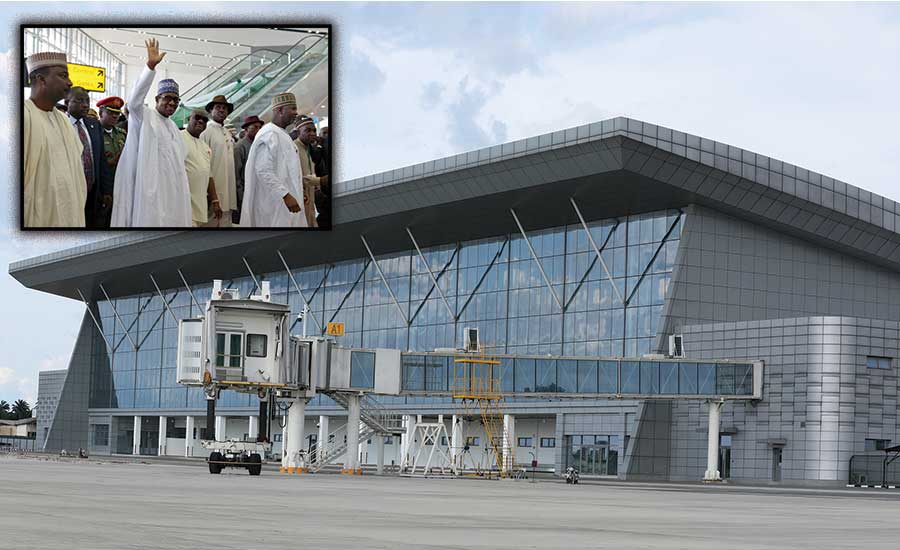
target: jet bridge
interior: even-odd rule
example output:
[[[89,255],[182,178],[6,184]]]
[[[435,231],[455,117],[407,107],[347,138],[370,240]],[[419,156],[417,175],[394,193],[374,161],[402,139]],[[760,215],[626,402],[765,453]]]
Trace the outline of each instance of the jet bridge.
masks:
[[[718,481],[719,418],[725,401],[762,400],[763,361],[697,360],[664,357],[618,358],[491,354],[490,377],[474,371],[473,363],[459,358],[479,351],[476,337],[466,350],[448,349],[425,353],[386,349],[346,348],[327,338],[289,335],[289,306],[271,302],[268,283],[262,282],[261,294],[242,300],[236,290],[223,289],[220,281],[216,281],[204,317],[180,321],[177,375],[179,384],[204,387],[208,400],[208,433],[214,433],[215,403],[221,389],[257,394],[260,399],[260,439],[266,438],[268,400],[280,399],[288,409],[285,432],[286,441],[282,467],[287,471],[305,471],[309,467],[301,453],[306,402],[319,393],[328,395],[348,410],[348,426],[358,426],[361,420],[368,428],[348,430],[345,449],[355,449],[361,436],[402,432],[399,418],[378,406],[372,395],[453,397],[465,393],[485,380],[498,387],[479,388],[509,397],[568,399],[628,399],[701,400],[710,403],[708,465],[704,480]],[[350,451],[345,470],[358,473],[359,465]],[[524,381],[514,379],[514,373],[531,371],[535,375]]]

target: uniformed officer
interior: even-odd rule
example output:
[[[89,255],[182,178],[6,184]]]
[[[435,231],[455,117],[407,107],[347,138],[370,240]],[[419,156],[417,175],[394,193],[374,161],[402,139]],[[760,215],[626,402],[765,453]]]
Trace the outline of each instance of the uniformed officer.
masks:
[[[97,106],[100,110],[100,121],[103,129],[104,159],[109,169],[110,177],[101,183],[102,219],[100,223],[102,227],[109,229],[112,209],[113,193],[116,169],[126,141],[126,131],[116,125],[121,115],[125,101],[121,97],[111,96],[97,102]]]

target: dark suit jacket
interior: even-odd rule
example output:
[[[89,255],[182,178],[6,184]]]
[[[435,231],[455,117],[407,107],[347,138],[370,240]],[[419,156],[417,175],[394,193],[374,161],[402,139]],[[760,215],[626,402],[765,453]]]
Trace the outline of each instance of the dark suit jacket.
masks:
[[[112,173],[109,169],[103,154],[103,146],[102,128],[99,121],[85,116],[84,121],[91,144],[94,170],[94,179],[85,204],[85,211],[86,227],[91,228],[109,228],[108,220],[111,209],[104,209],[102,203],[102,194],[112,194],[114,181]]]

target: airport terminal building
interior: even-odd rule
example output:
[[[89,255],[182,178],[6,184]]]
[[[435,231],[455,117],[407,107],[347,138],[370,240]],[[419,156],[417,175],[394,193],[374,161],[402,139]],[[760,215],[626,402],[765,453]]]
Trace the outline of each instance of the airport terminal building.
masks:
[[[720,420],[720,470],[729,480],[846,484],[851,455],[897,443],[897,359],[900,343],[900,204],[809,170],[729,145],[629,118],[615,118],[339,183],[333,197],[334,229],[328,233],[259,231],[136,233],[15,263],[9,272],[25,286],[88,303],[55,410],[39,417],[38,433],[46,450],[86,447],[96,454],[200,455],[206,409],[203,390],[178,386],[175,373],[178,319],[202,315],[215,278],[249,296],[262,280],[270,282],[273,302],[288,303],[295,316],[309,303],[306,321],[293,323],[292,333],[321,334],[329,321],[345,323],[341,346],[427,351],[461,346],[464,327],[476,327],[498,353],[554,358],[519,362],[503,373],[504,383],[520,396],[505,401],[504,411],[516,419],[516,461],[557,471],[574,464],[585,475],[612,475],[628,479],[699,480],[707,464],[707,401],[658,399],[545,399],[521,397],[531,391],[595,393],[603,381],[596,364],[604,358],[646,358],[674,353],[699,364],[720,360],[763,361],[762,399],[725,403]],[[217,409],[229,437],[252,433],[258,409],[255,396],[224,392]],[[458,402],[427,396],[382,398],[383,405],[405,415],[459,414]],[[323,396],[309,402],[307,432],[311,441],[346,421],[346,410]],[[641,370],[640,388],[663,395],[658,371]],[[738,378],[712,380],[716,393],[735,393]],[[475,461],[485,436],[472,430],[470,444]],[[386,441],[388,463],[399,460],[396,441]],[[428,385],[410,369],[404,383]],[[368,462],[368,444],[362,443],[363,462]]]

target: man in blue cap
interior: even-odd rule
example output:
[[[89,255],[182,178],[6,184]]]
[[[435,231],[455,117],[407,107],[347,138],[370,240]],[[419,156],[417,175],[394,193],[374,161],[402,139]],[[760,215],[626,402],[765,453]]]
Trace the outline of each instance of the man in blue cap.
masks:
[[[147,65],[142,72],[127,102],[129,106],[128,123],[129,129],[124,150],[120,158],[115,178],[111,227],[192,227],[190,191],[185,165],[185,145],[179,129],[170,118],[177,110],[180,100],[178,83],[171,79],[159,80],[154,109],[149,109],[143,103],[156,75],[155,68],[167,54],[159,52],[158,42],[153,38],[145,42],[147,49]]]

